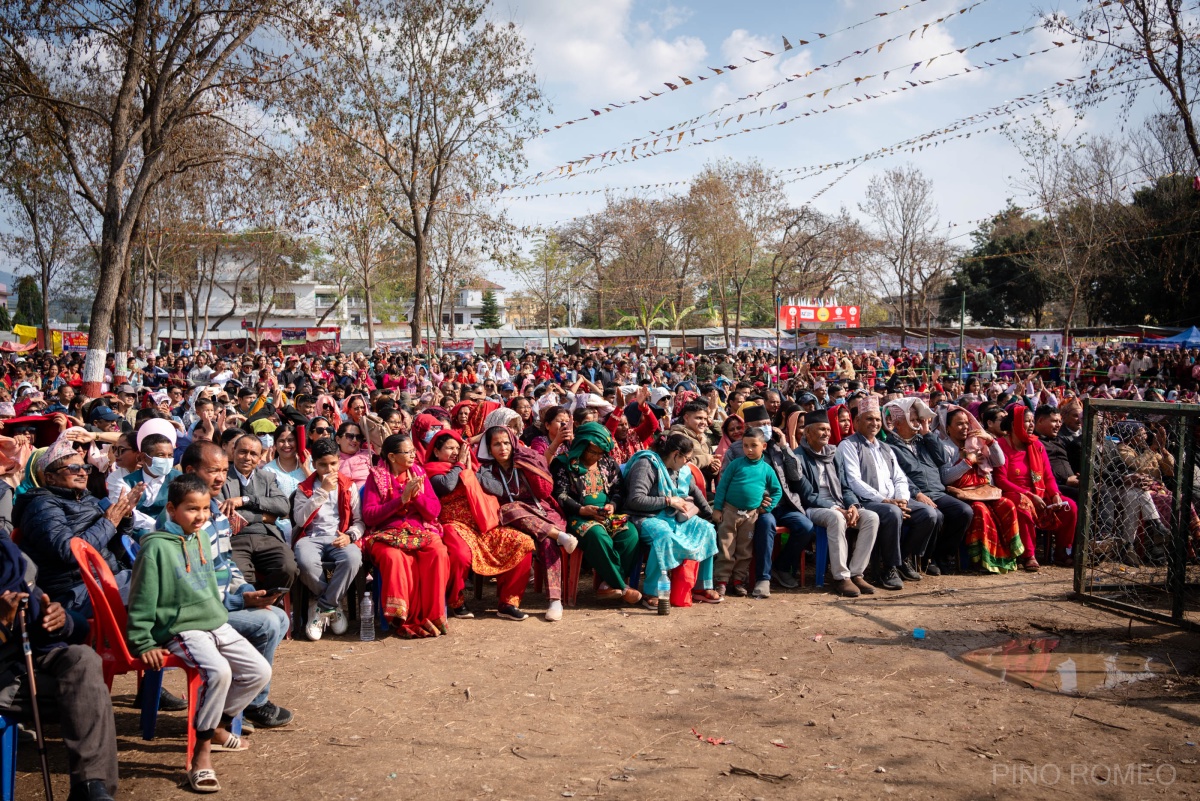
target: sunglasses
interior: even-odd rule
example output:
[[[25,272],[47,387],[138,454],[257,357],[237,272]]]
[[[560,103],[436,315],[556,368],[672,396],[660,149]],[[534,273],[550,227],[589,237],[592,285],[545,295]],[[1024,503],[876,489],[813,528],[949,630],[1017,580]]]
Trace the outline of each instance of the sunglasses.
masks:
[[[327,434],[331,431],[330,427],[324,426],[326,427],[316,427],[312,429],[312,434]]]
[[[93,465],[87,464],[72,464],[58,468],[56,472],[68,472],[74,475],[79,473],[90,474],[92,473],[94,469]]]
[[[360,434],[347,432],[340,436],[350,439],[355,440],[362,440],[363,436]]]

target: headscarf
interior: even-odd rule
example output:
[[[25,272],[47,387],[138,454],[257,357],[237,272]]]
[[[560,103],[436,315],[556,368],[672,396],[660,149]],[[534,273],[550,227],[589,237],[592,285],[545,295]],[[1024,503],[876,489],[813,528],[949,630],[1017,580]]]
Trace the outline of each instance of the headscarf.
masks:
[[[1123,444],[1132,446],[1139,432],[1145,429],[1144,423],[1132,420],[1123,420],[1118,422],[1114,426],[1114,432],[1119,437]]]
[[[360,394],[357,393],[349,395],[343,399],[340,409],[343,421],[351,421],[359,425],[363,416],[365,416],[368,408],[367,398]],[[355,398],[362,400],[364,404],[364,414],[356,421],[350,414],[350,405]]]
[[[463,400],[453,406],[450,412],[450,422],[455,431],[459,431],[468,432],[466,436],[472,436],[469,432],[470,422],[470,416],[467,422],[460,429],[458,420],[459,414],[465,407],[473,412],[476,406],[476,402],[472,400]]]
[[[499,525],[499,503],[495,497],[483,492],[475,472],[468,468],[459,472],[459,481],[464,491],[476,525],[479,532],[486,532]],[[455,464],[435,460],[435,450],[448,439],[454,439],[464,448],[469,446],[458,432],[450,430],[436,432],[424,452],[424,466],[427,476],[438,476],[449,472]]]
[[[602,450],[606,454],[610,453],[616,445],[606,426],[596,422],[587,422],[575,429],[572,444],[567,454],[558,456],[555,460],[563,463],[574,473],[582,475],[588,470],[581,462],[582,457],[588,445],[594,445]]]
[[[514,467],[529,471],[547,481],[552,481],[545,462],[542,456],[520,442],[515,433],[507,427],[497,426],[486,430],[478,445],[476,456],[481,464],[485,462],[496,463],[488,448],[491,431],[499,431],[504,436],[508,438],[513,449],[512,454],[512,459]]]
[[[415,419],[412,425],[411,434],[417,454],[417,463],[423,463],[428,445],[436,435],[438,430],[445,430],[446,426],[441,420],[427,413],[420,413]]]
[[[918,396],[910,396],[896,399],[884,404],[884,408],[893,408],[898,409],[904,418],[908,419],[912,409],[915,406],[917,410],[919,417],[923,419],[931,419],[936,416],[935,412]]]
[[[990,473],[994,466],[990,458],[990,449],[979,434],[985,433],[985,429],[974,415],[964,407],[950,404],[938,409],[935,430],[939,438],[957,448],[959,447],[951,438],[948,431],[948,425],[951,414],[959,412],[965,413],[969,420],[968,434],[960,451],[975,453],[979,456],[976,466],[982,473]]]
[[[682,390],[676,394],[672,416],[674,418],[678,418],[682,413],[683,408],[686,404],[699,397],[699,393],[691,390]]]
[[[486,420],[489,415],[501,407],[498,402],[489,400],[475,402],[466,427],[466,433],[469,438],[475,436],[487,429]]]
[[[736,421],[743,422],[739,416],[731,415],[722,423],[722,435],[719,442],[714,451],[714,456],[723,459],[725,454],[735,441],[730,438],[728,431],[731,421]]]
[[[521,420],[518,413],[509,408],[500,407],[490,412],[484,420],[481,429],[485,431],[490,428],[500,426],[510,427],[512,422]]]
[[[40,462],[48,448],[40,448],[33,451],[25,463],[22,480],[14,492],[14,498],[42,486],[41,467]]]
[[[830,444],[835,445],[839,444],[843,438],[840,429],[840,425],[838,419],[840,411],[845,408],[848,415],[850,409],[841,405],[836,405],[828,408],[826,411],[827,418],[831,427]]]
[[[1012,421],[1012,436],[1019,446],[1023,448],[1027,448],[1032,444],[1033,439],[1027,431],[1025,421],[1030,409],[1022,403],[1012,403],[1007,409]]]

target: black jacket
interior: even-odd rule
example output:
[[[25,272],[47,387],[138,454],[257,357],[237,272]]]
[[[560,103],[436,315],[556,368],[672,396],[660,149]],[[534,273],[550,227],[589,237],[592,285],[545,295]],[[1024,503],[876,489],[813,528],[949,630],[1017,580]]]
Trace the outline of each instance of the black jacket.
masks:
[[[910,493],[913,500],[918,492],[923,493],[935,502],[946,494],[940,471],[945,462],[944,451],[936,435],[930,433],[914,437],[912,449],[900,442],[898,435],[890,435],[887,441],[888,446],[892,449],[901,468],[909,480]]]
[[[833,504],[820,499],[818,487],[819,487],[818,461],[802,444],[797,453],[800,458],[803,469],[803,485],[802,498],[806,508],[833,508]],[[849,483],[845,476],[845,469],[843,457],[839,453],[834,456],[834,460],[841,486],[842,495],[847,508],[861,505],[860,500],[850,488]]]

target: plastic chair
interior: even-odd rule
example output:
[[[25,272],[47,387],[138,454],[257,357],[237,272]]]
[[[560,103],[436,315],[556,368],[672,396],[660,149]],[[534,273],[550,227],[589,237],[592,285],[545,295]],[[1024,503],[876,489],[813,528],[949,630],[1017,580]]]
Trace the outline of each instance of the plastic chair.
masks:
[[[578,548],[572,553],[568,554],[565,550],[560,547],[563,578],[562,599],[564,606],[574,608],[577,604],[578,582],[583,560],[582,549]],[[547,573],[545,564],[539,559],[535,559],[534,582],[534,589],[535,593],[541,593],[547,585]]]
[[[104,679],[110,690],[114,676],[132,672],[143,674],[142,688],[141,721],[144,740],[154,738],[162,680],[162,671],[148,668],[143,661],[130,653],[124,634],[127,624],[126,611],[111,571],[101,555],[82,538],[73,538],[69,545],[79,566],[93,609],[93,626],[94,646],[101,659]],[[163,666],[184,669],[188,682],[187,752],[184,768],[190,772],[196,739],[194,724],[199,692],[202,682],[199,671],[174,655],[167,655]]]
[[[126,534],[121,536],[121,544],[130,563],[132,565],[140,551],[140,546],[130,535]]]
[[[18,741],[18,721],[15,715],[0,714],[0,801],[15,801],[15,791],[16,762]]]

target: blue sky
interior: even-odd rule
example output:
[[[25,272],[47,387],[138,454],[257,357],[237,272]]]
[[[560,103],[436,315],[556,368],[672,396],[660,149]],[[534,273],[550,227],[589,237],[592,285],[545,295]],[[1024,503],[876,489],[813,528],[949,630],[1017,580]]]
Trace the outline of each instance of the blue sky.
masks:
[[[1054,7],[1018,0],[985,0],[968,13],[876,50],[874,46],[971,4],[978,0],[907,0],[884,0],[800,0],[792,2],[716,2],[704,0],[498,0],[495,12],[520,24],[533,51],[534,68],[553,107],[547,127],[679,82],[678,77],[713,76],[708,80],[550,133],[529,143],[530,175],[594,153],[616,150],[626,141],[706,113],[736,98],[868,47],[871,52],[795,81],[704,121],[788,100],[788,108],[754,119],[765,123],[904,84],[904,79],[932,79],[989,61],[1050,47],[1062,37],[1038,30],[935,61],[912,72],[911,64],[1039,23],[1040,10],[1076,11],[1081,0],[1062,0]],[[955,120],[1088,71],[1080,48],[1069,46],[791,123],[534,187],[510,190],[511,195],[603,189],[621,192],[632,185],[689,180],[710,160],[758,158],[769,169],[799,168],[854,157],[946,125]],[[968,223],[1002,208],[1007,198],[1023,199],[1012,183],[1022,166],[1014,146],[1002,133],[988,132],[911,153],[866,162],[812,201],[843,169],[788,183],[790,200],[833,212],[844,205],[855,213],[872,174],[911,161],[933,180],[943,225]],[[549,225],[603,208],[603,193],[579,197],[551,197],[502,201],[516,223]],[[1114,108],[1100,107],[1077,124],[1062,100],[1055,100],[1055,120],[1078,133],[1114,131],[1118,124]],[[878,76],[860,86],[805,100],[795,98],[872,73]],[[733,63],[744,66],[719,76],[708,69]],[[872,20],[848,32],[816,37],[866,20]],[[777,57],[750,64],[765,49]],[[795,47],[782,53],[784,35]],[[906,64],[883,80],[882,72]],[[954,227],[950,233],[965,234],[969,227]]]

